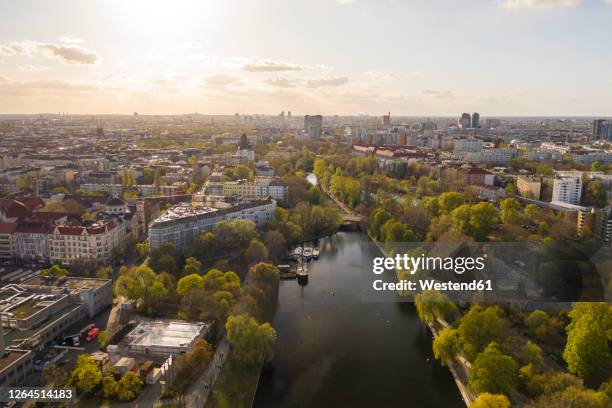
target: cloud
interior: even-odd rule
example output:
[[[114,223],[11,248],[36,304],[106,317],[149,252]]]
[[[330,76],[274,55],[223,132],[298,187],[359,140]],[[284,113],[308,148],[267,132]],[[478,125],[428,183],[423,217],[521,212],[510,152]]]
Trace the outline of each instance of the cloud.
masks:
[[[240,78],[236,76],[227,75],[223,74],[219,74],[217,75],[211,75],[204,78],[204,81],[207,87],[220,89],[230,85],[236,85],[240,83]]]
[[[329,78],[312,78],[307,80],[306,85],[310,88],[314,88],[332,86],[341,86],[347,84],[349,80],[345,77],[331,77]]]
[[[10,44],[0,44],[0,57],[8,57],[17,55],[21,55],[28,54],[28,46],[18,43],[12,43]]]
[[[348,4],[353,3],[357,0],[338,0],[336,1],[340,4]]]
[[[455,94],[451,91],[440,91],[428,89],[426,89],[421,91],[422,94],[435,96],[436,97],[451,97]]]
[[[50,68],[46,66],[45,66],[26,64],[18,66],[18,69],[22,71],[29,72],[38,72],[42,71],[47,70]]]
[[[86,49],[76,45],[70,45],[50,43],[43,43],[31,41],[25,41],[21,42],[15,42],[8,44],[0,44],[0,57],[20,55],[27,55],[31,56],[37,54],[41,54],[50,58],[55,58],[67,64],[86,65],[94,65],[98,60],[98,56],[94,53]]]
[[[61,61],[68,64],[87,65],[92,65],[96,63],[98,59],[96,54],[88,50],[78,46],[69,45],[49,44],[39,44],[38,47],[40,49],[49,56],[56,57]]]
[[[251,72],[271,72],[294,71],[299,71],[304,70],[302,66],[286,62],[280,61],[268,60],[264,60],[256,58],[250,58],[248,62],[243,66],[243,70]]]
[[[83,39],[77,37],[65,36],[60,36],[58,39],[60,42],[68,44],[83,44],[87,42]]]
[[[498,3],[498,7],[510,10],[524,9],[531,8],[551,8],[570,7],[579,5],[583,0],[501,0],[496,3]]]
[[[277,78],[275,79],[268,79],[264,80],[264,83],[268,84],[268,85],[281,88],[293,88],[296,86],[295,81],[285,78]]]
[[[395,78],[399,77],[399,74],[392,72],[369,71],[367,71],[363,73],[363,74],[370,79],[375,80],[383,80]]]

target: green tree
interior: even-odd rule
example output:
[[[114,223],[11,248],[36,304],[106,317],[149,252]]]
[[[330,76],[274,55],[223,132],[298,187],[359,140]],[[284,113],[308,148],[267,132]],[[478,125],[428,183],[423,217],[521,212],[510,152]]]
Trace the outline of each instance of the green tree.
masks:
[[[538,214],[538,209],[536,205],[534,204],[529,204],[525,207],[524,211],[525,215],[530,221],[535,222],[535,220]]]
[[[66,269],[62,268],[57,264],[54,264],[49,268],[42,270],[40,274],[41,276],[54,277],[58,278],[61,277],[65,276],[69,273]]]
[[[45,385],[62,385],[66,381],[67,377],[67,371],[55,364],[51,364],[43,369],[42,374],[42,380]]]
[[[245,252],[245,256],[249,264],[260,262],[266,260],[268,256],[268,251],[266,247],[262,242],[257,239],[253,239]]]
[[[532,364],[535,369],[539,369],[542,365],[544,360],[542,351],[540,347],[536,344],[528,340],[521,350],[520,360],[523,365]]]
[[[448,364],[455,359],[455,358],[460,352],[460,344],[458,332],[454,329],[450,328],[445,328],[439,331],[438,335],[434,340],[432,345],[435,358],[441,360],[443,364]]]
[[[108,279],[112,276],[113,271],[112,267],[108,266],[103,266],[99,268],[98,268],[96,272],[96,277],[100,279]]]
[[[381,229],[384,224],[391,219],[392,219],[392,215],[387,211],[383,208],[376,208],[372,213],[370,219],[370,230],[380,241],[381,237]]]
[[[98,336],[98,340],[101,347],[104,348],[109,345],[111,338],[110,334],[105,330],[102,331],[101,330]]]
[[[520,222],[520,203],[516,199],[512,198],[506,198],[500,202],[501,214],[501,219],[504,224],[515,224]]]
[[[483,310],[480,306],[472,306],[469,312],[463,316],[459,323],[458,330],[464,352],[471,361],[491,342],[503,339],[506,333],[508,323],[503,316],[503,311],[497,306],[490,306]]]
[[[198,274],[199,274],[202,268],[202,264],[196,259],[192,257],[188,257],[185,261],[184,272],[185,275]]]
[[[176,291],[178,295],[183,296],[195,289],[204,289],[204,279],[199,274],[195,273],[191,274],[185,276],[178,281]]]
[[[119,400],[124,401],[129,401],[135,399],[141,391],[143,387],[143,383],[141,379],[132,371],[128,371],[116,384],[116,394]]]
[[[445,192],[440,195],[438,199],[439,203],[439,209],[441,214],[450,214],[452,211],[465,203],[465,197],[463,194],[456,192]]]
[[[455,304],[446,297],[443,293],[433,290],[419,292],[415,297],[415,305],[418,315],[421,320],[430,324],[439,318],[449,321],[454,319],[458,314],[458,310]]]
[[[258,324],[256,320],[251,317],[243,315],[229,317],[226,324],[227,338],[238,361],[247,365],[253,365],[258,363],[271,354],[271,346],[276,338],[276,332],[269,323]]]
[[[113,376],[108,375],[103,377],[102,383],[102,387],[103,395],[106,398],[111,399],[116,397],[117,393],[117,383],[114,378]]]
[[[486,348],[476,359],[469,370],[468,383],[468,387],[470,391],[478,394],[483,393],[503,394],[508,395],[514,392],[518,383],[518,364],[513,358],[502,353],[496,343],[492,342]]]
[[[87,354],[81,354],[77,359],[76,366],[71,375],[72,380],[71,381],[76,387],[80,391],[86,394],[91,392],[101,383],[103,376],[95,361]]]
[[[431,217],[438,217],[440,214],[440,206],[438,197],[425,197],[422,201],[423,208],[424,208]]]
[[[277,262],[283,258],[287,253],[287,242],[283,234],[276,230],[269,230],[265,235],[264,240],[268,253],[269,257],[273,260]]]
[[[477,398],[470,406],[469,408],[510,408],[510,402],[506,396],[502,394],[481,393]]]
[[[568,370],[584,378],[589,377],[610,363],[610,354],[609,343],[612,339],[612,305],[604,302],[595,303],[576,303],[569,316],[573,320],[567,328],[568,334],[567,341],[563,356],[568,366]]]

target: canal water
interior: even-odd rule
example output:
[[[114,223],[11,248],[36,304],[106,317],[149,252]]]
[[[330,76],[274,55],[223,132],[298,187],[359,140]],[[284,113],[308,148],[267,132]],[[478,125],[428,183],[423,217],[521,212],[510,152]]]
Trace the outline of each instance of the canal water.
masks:
[[[374,280],[371,266],[372,258],[380,255],[364,234],[357,232],[342,232],[321,240],[321,258],[309,264],[310,277],[307,286],[300,286],[297,281],[281,281],[278,306],[273,324],[278,336],[272,360],[264,366],[254,403],[254,407],[318,407],[465,407],[450,372],[433,359],[431,334],[418,319],[413,304],[390,302],[368,302],[363,299],[363,290]],[[387,275],[389,281],[395,278]]]

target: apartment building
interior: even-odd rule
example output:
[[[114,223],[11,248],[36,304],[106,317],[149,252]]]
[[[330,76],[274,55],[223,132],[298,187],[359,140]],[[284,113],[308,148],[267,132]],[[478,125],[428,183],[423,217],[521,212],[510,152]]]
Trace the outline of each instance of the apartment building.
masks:
[[[538,200],[540,196],[542,183],[541,179],[539,177],[527,176],[518,176],[516,184],[519,192],[521,196]]]
[[[149,243],[151,249],[156,249],[166,242],[172,242],[180,250],[186,249],[201,232],[214,230],[221,221],[246,220],[253,221],[257,226],[261,226],[273,219],[277,201],[269,197],[262,200],[253,200],[229,207],[220,209],[202,206],[194,207],[188,204],[180,204],[168,210],[161,216],[151,223],[149,227]]]
[[[245,180],[231,181],[209,181],[204,190],[204,194],[209,195],[228,196],[235,196],[243,198],[248,198],[263,199],[270,196],[275,200],[279,202],[287,202],[288,198],[288,186],[278,178],[262,177],[257,177],[252,181]]]
[[[580,174],[572,175],[564,175],[562,176],[557,174],[554,179],[553,183],[552,202],[561,202],[569,204],[579,205],[582,193],[582,178]]]

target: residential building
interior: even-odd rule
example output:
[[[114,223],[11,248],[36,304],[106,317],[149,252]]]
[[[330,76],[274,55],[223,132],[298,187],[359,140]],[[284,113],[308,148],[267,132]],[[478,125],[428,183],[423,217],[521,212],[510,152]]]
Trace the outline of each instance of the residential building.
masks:
[[[519,192],[521,196],[538,200],[540,196],[542,183],[541,178],[537,177],[529,176],[518,176],[516,184]]]
[[[320,137],[322,133],[323,119],[322,115],[305,115],[304,120],[304,129],[307,136],[310,140],[316,139]]]
[[[553,182],[552,202],[561,202],[569,204],[579,205],[582,192],[582,179],[581,175],[569,176],[571,175],[562,176],[556,175]]]
[[[495,175],[484,169],[477,167],[469,166],[471,167],[465,167],[460,169],[464,176],[464,183],[467,185],[485,185],[492,186],[494,185]]]
[[[270,196],[276,201],[284,203],[288,201],[288,186],[278,178],[272,177],[256,177],[253,181],[244,180],[232,181],[209,181],[205,187],[204,194],[208,195],[231,196],[235,196],[245,198],[250,198],[263,199]]]
[[[214,230],[221,221],[246,220],[252,221],[258,226],[262,226],[273,219],[276,207],[276,201],[270,197],[262,200],[252,200],[229,207],[220,209],[202,206],[194,207],[188,204],[180,204],[169,209],[149,225],[149,239],[150,249],[156,249],[166,242],[172,242],[180,250],[186,249],[200,233]]]
[[[612,141],[612,120],[604,119],[598,119],[593,122],[592,140],[599,140]]]
[[[478,112],[474,112],[472,115],[471,122],[471,127],[476,129],[480,128],[480,115]]]
[[[469,113],[463,113],[459,119],[458,122],[458,126],[463,129],[466,129],[471,127],[471,117]]]

